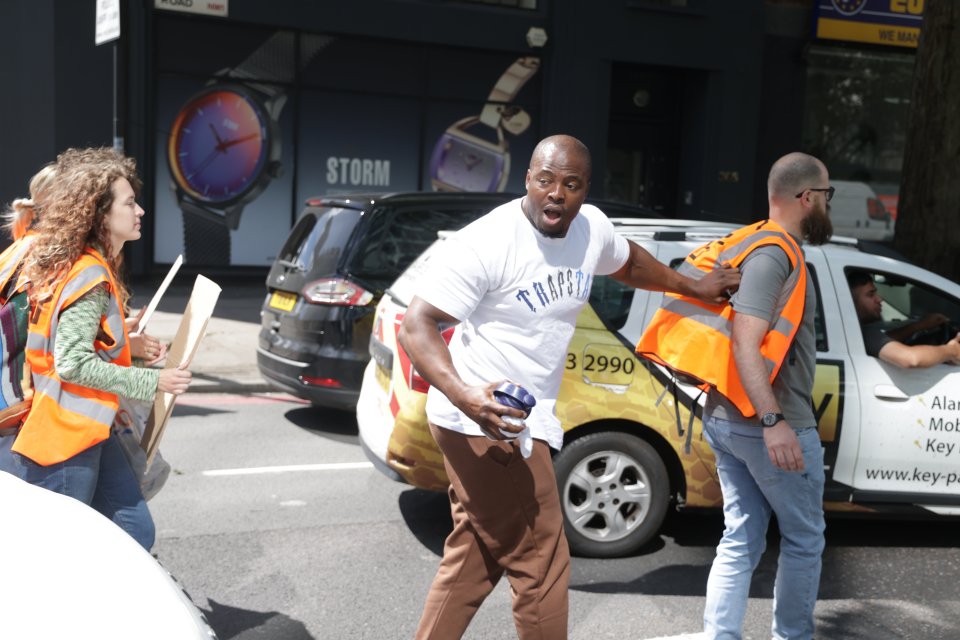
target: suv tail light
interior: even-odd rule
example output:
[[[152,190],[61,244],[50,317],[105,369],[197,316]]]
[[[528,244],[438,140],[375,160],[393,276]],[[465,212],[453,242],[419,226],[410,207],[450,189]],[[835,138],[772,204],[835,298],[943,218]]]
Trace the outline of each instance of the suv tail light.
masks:
[[[309,303],[349,306],[365,306],[373,300],[373,294],[354,283],[342,278],[326,278],[313,281],[305,285],[302,291],[304,297]]]
[[[876,198],[867,198],[867,210],[869,218],[875,220],[886,221],[890,218],[882,202]]]
[[[409,389],[421,393],[427,393],[430,387],[429,383],[417,373],[410,359],[397,338],[396,343],[402,373]],[[441,335],[446,344],[449,345],[456,326],[449,326],[441,330]],[[398,336],[403,314],[397,314],[394,324],[396,333]]]

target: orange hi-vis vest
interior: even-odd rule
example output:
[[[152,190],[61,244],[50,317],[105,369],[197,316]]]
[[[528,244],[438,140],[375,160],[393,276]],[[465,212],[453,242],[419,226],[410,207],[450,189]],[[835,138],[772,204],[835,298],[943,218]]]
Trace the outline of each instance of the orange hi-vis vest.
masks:
[[[711,304],[689,297],[665,293],[663,301],[637,345],[636,353],[666,367],[682,378],[693,378],[693,382],[703,390],[717,389],[747,418],[757,413],[743,388],[734,360],[731,343],[733,318],[736,312],[730,303]],[[768,331],[761,342],[760,349],[772,383],[788,353],[803,318],[807,280],[807,271],[803,253],[794,238],[774,221],[765,220],[737,230],[720,239],[712,241],[693,251],[679,268],[679,273],[698,280],[719,265],[728,263],[737,268],[751,252],[763,246],[779,246],[784,250],[791,264],[791,272],[785,283]]]
[[[107,314],[101,318],[100,329],[94,343],[95,352],[104,360],[122,366],[131,366],[131,356],[121,305],[116,296],[116,284],[108,264],[99,252],[88,248],[57,286],[51,299],[32,313],[27,344],[27,357],[33,376],[35,393],[31,410],[11,449],[41,465],[48,466],[68,459],[109,437],[111,425],[120,403],[117,394],[78,385],[61,380],[55,368],[54,345],[59,318],[63,310],[98,285],[107,283],[110,295]]]
[[[27,283],[21,272],[22,263],[32,241],[33,232],[28,232],[0,254],[0,349],[0,416],[0,434],[8,434],[11,429],[16,430],[30,409],[33,393],[30,370],[25,361],[25,345],[27,332],[25,323],[29,310],[25,289]]]
[[[0,291],[5,290],[11,279],[18,272],[24,257],[32,241],[32,233],[14,242],[0,254]],[[19,282],[14,286],[18,289],[21,287]]]

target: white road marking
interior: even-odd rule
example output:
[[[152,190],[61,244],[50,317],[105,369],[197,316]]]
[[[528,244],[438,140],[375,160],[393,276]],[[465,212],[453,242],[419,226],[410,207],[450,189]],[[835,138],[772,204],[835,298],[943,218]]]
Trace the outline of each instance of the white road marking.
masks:
[[[205,476],[228,476],[294,472],[303,471],[323,471],[365,469],[373,468],[373,464],[369,462],[354,462],[348,463],[308,464],[229,469],[207,470],[201,473]]]

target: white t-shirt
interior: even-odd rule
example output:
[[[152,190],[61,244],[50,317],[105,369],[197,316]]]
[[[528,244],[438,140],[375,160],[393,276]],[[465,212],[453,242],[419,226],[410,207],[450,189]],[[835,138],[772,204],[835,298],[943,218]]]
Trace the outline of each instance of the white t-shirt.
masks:
[[[609,219],[595,206],[583,205],[564,238],[547,238],[541,235],[525,217],[518,199],[498,207],[444,241],[438,255],[431,261],[431,271],[418,288],[417,296],[460,321],[449,344],[453,363],[465,383],[478,385],[507,379],[522,386],[538,400],[526,422],[533,436],[559,450],[564,436],[554,409],[566,359],[566,352],[579,312],[588,299],[594,275],[608,275],[626,264],[630,250],[627,240],[616,233]],[[484,435],[478,424],[467,418],[438,389],[430,388],[426,408],[429,420],[439,426],[470,435]]]

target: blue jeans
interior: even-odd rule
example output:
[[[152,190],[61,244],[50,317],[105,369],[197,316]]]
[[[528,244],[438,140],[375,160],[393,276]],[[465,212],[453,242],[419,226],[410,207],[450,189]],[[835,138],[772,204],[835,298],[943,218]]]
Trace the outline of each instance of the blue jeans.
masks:
[[[778,640],[812,639],[814,632],[814,608],[818,592],[824,537],[823,497],[824,477],[822,448],[817,430],[813,427],[795,429],[803,454],[805,470],[801,473],[784,471],[771,464],[763,438],[762,428],[752,425],[708,417],[704,421],[705,435],[717,458],[717,468],[723,495],[725,529],[708,579],[704,623],[707,639],[739,640],[746,610],[752,574],[764,551],[771,512],[776,514],[781,536],[780,552],[774,589],[772,637]]]
[[[7,471],[27,482],[76,499],[92,507],[118,525],[147,550],[151,549],[155,540],[155,526],[135,476],[116,438],[112,436],[65,461],[48,466],[42,466],[23,456],[10,450],[16,436],[0,437],[0,470]]]

